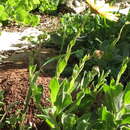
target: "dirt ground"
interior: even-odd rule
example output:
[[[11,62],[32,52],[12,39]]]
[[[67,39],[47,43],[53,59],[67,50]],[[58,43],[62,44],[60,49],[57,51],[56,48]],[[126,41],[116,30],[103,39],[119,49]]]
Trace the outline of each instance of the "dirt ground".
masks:
[[[7,65],[8,64],[1,66],[0,67],[0,90],[4,90],[4,103],[5,101],[4,111],[6,112],[10,105],[15,103],[18,102],[18,104],[13,106],[11,110],[7,114],[7,116],[13,114],[11,113],[16,113],[18,109],[21,110],[23,110],[24,106],[24,103],[26,95],[28,90],[29,84],[29,77],[28,70],[27,66],[23,65],[24,66],[14,66],[13,64]],[[48,100],[47,100],[49,96],[48,85],[51,78],[49,74],[44,73],[40,75],[37,81],[37,84],[39,84],[43,86],[43,90],[44,90],[43,94],[42,99],[41,101],[43,106],[49,106],[49,104]],[[29,105],[29,108],[27,114],[27,120],[24,122],[28,124],[32,123],[33,125],[42,123],[43,122],[34,116],[37,112],[36,108],[32,100]]]

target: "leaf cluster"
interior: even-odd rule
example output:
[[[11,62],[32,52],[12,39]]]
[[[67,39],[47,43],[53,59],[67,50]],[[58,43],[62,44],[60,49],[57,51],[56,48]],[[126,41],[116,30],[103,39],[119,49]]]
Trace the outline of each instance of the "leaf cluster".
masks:
[[[0,22],[3,23],[5,21],[16,21],[17,23],[21,23],[25,25],[29,25],[34,26],[38,25],[40,21],[40,17],[31,13],[32,11],[37,9],[42,12],[48,11],[52,11],[56,10],[59,3],[59,0],[54,1],[50,0],[5,0],[0,2],[0,13],[1,11]]]

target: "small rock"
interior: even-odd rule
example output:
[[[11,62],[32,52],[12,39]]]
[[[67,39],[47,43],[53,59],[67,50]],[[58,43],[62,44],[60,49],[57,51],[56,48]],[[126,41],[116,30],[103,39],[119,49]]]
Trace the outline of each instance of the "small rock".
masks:
[[[35,39],[38,35],[42,34],[42,31],[37,30],[39,29],[33,28],[28,28],[26,29],[22,32],[7,32],[5,31],[1,32],[0,39],[1,43],[0,48],[0,52],[2,51],[13,50],[17,50],[19,49],[28,47],[28,44],[30,47],[30,42],[26,40],[23,40],[22,37],[29,36],[33,36]]]

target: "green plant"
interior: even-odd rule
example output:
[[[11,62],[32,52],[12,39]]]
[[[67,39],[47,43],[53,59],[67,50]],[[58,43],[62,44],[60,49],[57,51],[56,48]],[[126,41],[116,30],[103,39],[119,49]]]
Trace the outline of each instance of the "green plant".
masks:
[[[10,0],[12,1],[6,0],[8,1],[1,2],[0,4],[2,8],[1,8],[3,13],[1,14],[3,14],[1,18],[0,19],[1,23],[3,21],[11,20],[12,21],[14,20],[21,23],[34,26],[38,24],[40,20],[37,16],[30,14],[30,11],[37,7],[38,4],[40,4],[40,1],[38,0],[36,1],[32,0],[34,1],[23,0],[25,1],[19,0],[21,1],[17,0]]]
[[[72,129],[76,130],[81,129],[85,130],[86,129],[106,129],[104,130],[110,129],[114,129],[119,128],[123,126],[127,127],[127,124],[129,120],[129,114],[126,109],[123,104],[120,110],[116,110],[116,107],[118,107],[119,103],[117,103],[117,99],[123,95],[122,100],[127,100],[128,96],[127,92],[123,92],[123,85],[119,83],[122,75],[126,69],[129,59],[127,58],[123,61],[121,69],[117,77],[116,81],[112,80],[109,85],[107,78],[110,72],[106,72],[100,70],[99,66],[93,67],[91,71],[84,71],[84,66],[86,61],[90,60],[95,55],[89,56],[91,55],[86,55],[80,60],[79,65],[74,66],[72,75],[69,80],[68,78],[60,79],[60,77],[68,63],[69,58],[71,54],[72,48],[75,46],[77,38],[78,38],[83,28],[81,28],[76,35],[69,43],[67,49],[66,54],[61,56],[58,62],[55,75],[50,82],[49,88],[50,90],[50,101],[51,105],[47,108],[43,108],[40,103],[41,96],[43,91],[42,87],[36,84],[36,81],[39,74],[36,70],[36,66],[30,65],[29,70],[29,78],[30,84],[28,93],[25,102],[25,108],[23,112],[23,116],[22,120],[24,120],[26,116],[27,109],[29,104],[30,98],[33,97],[36,106],[41,113],[42,114],[36,115],[40,118],[46,121],[49,126],[53,129],[59,130],[62,129],[67,130]],[[105,96],[104,100],[101,100],[95,105],[97,98],[101,98]],[[119,41],[120,33],[117,39],[116,43]],[[22,126],[22,130],[26,127]],[[110,99],[111,101],[107,100]]]
[[[64,79],[63,81],[59,82],[56,77],[53,78],[50,83],[50,89],[51,107],[46,109],[42,109],[43,114],[37,116],[43,119],[49,124],[52,129],[60,130],[61,129],[67,130],[71,129],[75,130],[82,129],[82,130],[89,129],[103,130],[114,129],[112,130],[119,129],[129,129],[130,116],[129,114],[130,110],[129,105],[130,105],[129,98],[130,89],[129,88],[130,83],[129,82],[125,88],[124,88],[122,84],[120,83],[119,82],[121,76],[124,72],[126,69],[129,59],[127,58],[123,61],[121,69],[117,77],[116,82],[113,78],[108,86],[106,78],[108,75],[108,73],[104,74],[104,71],[101,75],[97,70],[96,72],[94,68],[91,72],[87,73],[85,72],[83,78],[82,76],[82,80],[78,80],[78,83],[75,82],[75,78],[79,75],[80,71],[84,64],[84,60],[83,60],[86,56],[81,60],[79,66],[76,65],[73,71],[72,77],[70,80]],[[98,102],[96,99],[99,94],[104,94],[99,98],[104,97],[102,101],[99,100],[99,105],[95,106],[94,105],[94,110],[91,110],[93,106],[95,101]],[[98,75],[98,78],[96,82],[95,80],[95,76]],[[88,87],[92,84],[94,88]],[[72,94],[76,94],[75,96]],[[72,85],[73,87],[70,86]]]
[[[51,91],[51,95],[50,97],[52,105],[52,107],[47,109],[42,109],[41,106],[37,103],[39,103],[36,99],[35,95],[34,98],[35,102],[36,100],[37,107],[45,114],[39,115],[39,116],[44,118],[49,125],[53,128],[54,127],[56,127],[56,129],[60,129],[60,128],[57,123],[56,118],[58,114],[61,110],[59,109],[58,111],[58,106],[57,108],[54,104],[57,100],[58,92],[60,89],[60,85],[58,80],[60,75],[63,71],[66,66],[70,56],[72,47],[75,45],[76,39],[78,35],[79,37],[79,32],[76,37],[73,38],[68,46],[66,55],[65,56],[65,57],[60,59],[57,66],[56,76],[53,78],[52,79],[50,83],[50,87],[49,87]],[[66,98],[65,101],[66,99],[65,103],[68,99],[69,102],[69,98],[71,101],[71,98],[68,93],[65,98]],[[63,107],[64,109],[65,105],[63,102],[64,107]],[[51,111],[51,113],[48,112]],[[71,84],[71,86],[70,89],[72,86]],[[53,87],[54,86],[56,87]],[[35,91],[34,92],[35,94]]]
[[[39,117],[45,120],[52,129],[60,130],[61,128],[66,129],[72,129],[77,128],[77,129],[81,127],[82,126],[78,125],[77,120],[79,123],[82,119],[87,118],[89,118],[87,114],[86,113],[79,117],[76,113],[80,112],[82,109],[84,112],[88,105],[88,109],[90,108],[91,104],[95,101],[96,97],[96,95],[100,92],[101,88],[100,87],[106,82],[105,78],[107,77],[108,73],[104,74],[104,72],[100,73],[99,73],[93,69],[93,71],[88,73],[84,73],[84,75],[81,81],[81,84],[77,77],[81,78],[80,77],[80,74],[84,67],[85,62],[90,59],[90,55],[85,55],[81,60],[79,64],[80,65],[75,65],[72,76],[70,80],[65,79],[61,81],[60,80],[60,74],[62,73],[66,66],[71,53],[71,48],[75,45],[76,39],[75,37],[70,43],[68,46],[65,57],[60,59],[58,62],[56,74],[52,79],[49,86],[50,90],[50,98],[51,106],[48,108],[42,108],[38,101],[36,100],[36,96],[33,97],[35,101],[37,108],[43,113],[40,115],[36,115]],[[88,88],[91,82],[92,82],[94,83],[94,79],[97,74],[98,76],[98,82],[97,82],[93,92],[91,92],[91,88]],[[73,100],[73,94],[76,94],[76,96]],[[85,102],[87,98],[88,98],[88,102]],[[33,91],[34,93],[37,91]],[[40,89],[39,92],[37,93],[40,93]],[[37,88],[37,86],[34,87]]]
[[[57,38],[58,37],[63,38],[58,41],[60,42],[57,42],[57,43],[61,42],[60,43],[61,48],[60,46],[60,52],[62,52],[64,47],[68,45],[69,41],[75,36],[75,32],[76,34],[80,29],[81,33],[82,34],[86,28],[86,26],[90,21],[89,22],[90,18],[90,13],[88,12],[83,13],[85,14],[70,14],[68,13],[62,16],[61,19],[61,27],[59,31],[58,32]]]
[[[24,130],[26,126],[25,127],[24,121],[26,118],[26,116],[30,102],[30,100],[32,96],[32,95],[35,97],[35,98],[37,102],[41,95],[40,93],[36,93],[39,91],[35,89],[35,86],[39,86],[38,87],[40,86],[36,85],[36,81],[39,74],[38,70],[37,72],[36,69],[36,64],[35,66],[31,65],[29,67],[29,84],[30,82],[29,87],[27,94],[25,98],[24,107],[23,111],[21,113],[21,117],[20,130]],[[34,94],[35,91],[35,95],[34,95],[33,94]],[[40,89],[41,91],[41,88]]]
[[[123,61],[120,72],[117,77],[116,82],[112,79],[109,86],[106,78],[110,72],[104,73],[104,71],[100,72],[99,68],[95,67],[90,72],[84,72],[84,74],[82,77],[80,74],[84,67],[86,61],[90,59],[89,55],[84,56],[80,61],[79,65],[75,65],[72,75],[70,79],[66,79],[60,80],[60,76],[63,71],[67,65],[71,52],[72,47],[75,45],[77,37],[73,37],[75,38],[71,40],[66,52],[66,55],[59,60],[58,63],[55,77],[53,77],[51,81],[49,86],[50,90],[50,100],[51,106],[48,108],[43,108],[40,104],[40,99],[43,91],[41,87],[36,84],[36,80],[38,75],[38,71],[35,74],[36,66],[31,67],[32,77],[30,81],[30,89],[31,93],[28,95],[33,96],[34,101],[37,107],[42,114],[36,115],[46,121],[49,126],[53,129],[59,130],[62,129],[66,130],[69,129],[97,129],[114,129],[122,127],[128,127],[129,117],[129,110],[127,111],[129,105],[123,105],[129,102],[128,98],[129,90],[127,86],[123,92],[123,85],[119,82],[122,75],[126,69],[129,59],[127,58]],[[101,93],[101,97],[105,97],[105,100],[100,101],[98,105],[94,105],[96,99]],[[95,110],[90,110],[94,107]],[[79,36],[79,33],[76,35]]]
[[[15,105],[19,104],[19,102],[13,102],[15,103],[11,103],[6,109],[6,110],[1,111],[3,112],[1,116],[0,123],[0,128],[3,128],[9,126],[12,128],[10,129],[14,129],[18,126],[16,126],[18,122],[22,121],[21,120],[21,116],[20,118],[21,111],[18,110],[16,113],[10,114],[10,116],[8,116],[8,112],[9,114],[12,110],[13,108],[14,110]]]
[[[45,12],[51,12],[56,10],[58,6],[61,2],[60,0],[41,0],[41,4],[39,8],[40,11]]]
[[[30,0],[32,1],[28,0],[7,0],[5,1],[1,1],[0,4],[0,13],[1,11],[0,22],[3,23],[5,21],[15,21],[19,23],[21,23],[25,25],[29,25],[34,26],[38,25],[40,21],[40,18],[37,16],[32,14],[31,11],[38,9],[39,10],[42,12],[48,11],[52,11],[56,10],[59,3],[59,0],[54,1],[50,0]]]
[[[4,102],[3,103],[4,97],[4,91],[0,91],[0,128],[2,128],[3,124],[2,123],[2,119],[4,114],[3,110]]]
[[[91,88],[89,88],[90,83],[93,81],[94,84],[94,80],[95,76],[99,73],[93,70],[92,72],[89,72],[89,74],[85,73],[81,81],[77,80],[78,77],[80,77],[80,73],[82,70],[84,66],[86,60],[89,60],[90,56],[87,55],[80,61],[79,66],[75,65],[72,76],[70,80],[65,79],[61,81],[59,80],[59,76],[62,71],[63,73],[65,62],[62,62],[67,58],[60,60],[59,60],[57,68],[56,76],[50,81],[50,86],[49,84],[50,92],[50,98],[51,106],[48,108],[42,108],[36,101],[37,107],[38,105],[40,109],[39,110],[43,113],[40,115],[36,115],[46,121],[51,128],[54,129],[59,130],[63,128],[64,130],[71,129],[80,129],[78,128],[83,127],[82,125],[82,120],[88,119],[90,115],[86,114],[87,110],[88,110],[92,107],[90,107],[96,99],[96,95],[100,92],[99,89],[106,81],[105,79],[108,74],[107,72],[106,74],[102,73],[101,75],[99,74],[99,79],[96,86],[98,87],[93,90],[95,91],[91,91]],[[76,94],[76,95],[75,99],[73,96],[75,96],[72,94]],[[78,117],[78,114],[80,114],[82,113],[82,115]],[[85,128],[89,126],[90,125],[86,126],[87,124],[84,127]],[[80,112],[81,109],[82,112]],[[77,124],[81,123],[80,124],[80,125]],[[35,96],[34,99],[36,98]]]
[[[51,79],[49,87],[50,89],[50,95],[51,107],[46,109],[42,109],[42,114],[37,116],[45,120],[52,129],[60,130],[61,128],[61,119],[67,116],[67,117],[72,115],[71,114],[69,111],[72,111],[74,108],[74,106],[78,105],[83,96],[81,92],[81,96],[79,93],[79,97],[74,101],[72,99],[72,95],[71,95],[73,91],[74,90],[76,89],[75,84],[75,80],[76,82],[77,77],[83,68],[85,61],[89,59],[89,56],[86,55],[81,61],[78,67],[77,65],[76,65],[73,71],[72,80],[71,78],[70,82],[66,79],[65,79],[60,83],[58,79],[59,79],[59,74],[63,71],[64,67],[62,68],[61,63],[63,66],[65,65],[65,61],[64,64],[62,61],[66,59],[64,59],[61,61],[59,60],[58,68],[60,68],[57,71],[56,77],[52,78],[52,81]],[[76,117],[73,113],[72,116]],[[63,125],[65,120],[63,119]],[[70,121],[71,119],[71,117],[70,117]],[[71,127],[69,126],[68,126],[69,128]],[[70,109],[67,109],[68,108]],[[69,114],[66,114],[67,113]],[[73,124],[73,121],[72,122]]]
[[[117,77],[116,82],[113,78],[110,82],[110,85],[104,84],[103,86],[103,90],[105,94],[105,97],[104,104],[99,110],[101,115],[100,116],[99,120],[101,129],[106,129],[104,130],[113,129],[130,129],[129,124],[130,126],[130,110],[129,105],[130,107],[129,96],[130,90],[129,85],[130,85],[129,81],[125,87],[120,83],[119,82],[120,79],[122,74],[123,74],[126,69],[127,65],[129,61],[129,59],[127,58],[123,61],[121,69]]]

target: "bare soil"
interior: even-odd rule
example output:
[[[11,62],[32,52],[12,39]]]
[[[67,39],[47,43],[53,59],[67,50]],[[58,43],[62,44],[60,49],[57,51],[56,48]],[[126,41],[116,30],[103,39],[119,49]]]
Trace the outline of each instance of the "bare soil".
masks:
[[[7,112],[6,117],[7,118],[15,115],[18,116],[18,110],[21,111],[24,109],[25,105],[24,106],[25,98],[26,96],[28,91],[29,85],[29,73],[28,69],[29,63],[29,56],[32,50],[23,50],[18,53],[14,52],[9,56],[9,58],[2,60],[4,61],[0,63],[0,90],[4,91],[4,102],[5,104],[3,108],[3,113],[6,112]],[[41,101],[42,106],[44,107],[48,107],[50,104],[48,100],[49,96],[49,90],[48,88],[49,82],[51,78],[54,74],[53,71],[55,71],[56,63],[56,62],[51,63],[46,65],[43,69],[37,80],[37,84],[42,85],[43,89],[43,93]],[[27,126],[31,125],[36,129],[35,127],[39,128],[37,129],[40,130],[47,130],[48,128],[48,126],[43,121],[36,117],[36,114],[40,112],[37,110],[32,98],[28,107],[27,116],[26,114],[26,119],[24,122]],[[40,59],[38,58],[42,63],[48,58],[50,58],[57,55],[57,51],[53,48],[43,48],[37,57],[36,55],[35,58],[40,57]],[[8,108],[12,105],[15,104],[11,109]],[[7,128],[5,128],[1,130],[7,130]]]
[[[22,110],[24,109],[24,105],[25,97],[26,97],[29,86],[29,76],[28,69],[26,65],[17,66],[12,64],[5,64],[7,65],[3,65],[0,69],[0,90],[3,90],[4,92],[4,102],[5,104],[3,110],[4,108],[4,112],[6,112],[10,105],[15,103],[18,102],[18,104],[14,105],[10,111],[8,112],[7,113],[7,117],[17,113],[17,110]],[[49,106],[51,104],[48,102],[49,92],[48,85],[51,78],[49,74],[45,73],[42,73],[39,77],[37,81],[37,84],[39,84],[43,86],[43,95],[41,101],[42,105],[45,107]],[[31,100],[27,114],[27,117],[25,123],[29,125],[29,124],[33,124],[33,126],[42,124],[43,121],[39,119],[34,115],[39,112],[37,110],[32,100]]]

